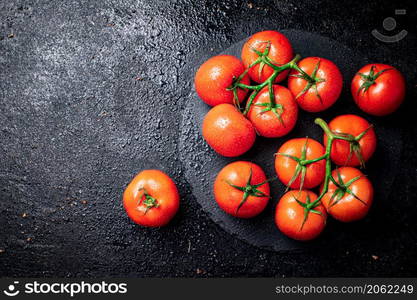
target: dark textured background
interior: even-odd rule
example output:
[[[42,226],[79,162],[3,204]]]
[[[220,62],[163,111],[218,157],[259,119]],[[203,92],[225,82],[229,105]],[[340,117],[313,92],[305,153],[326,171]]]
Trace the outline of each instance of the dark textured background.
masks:
[[[417,241],[416,124],[416,8],[410,3],[399,4],[357,1],[188,1],[2,1],[0,9],[0,276],[329,276],[417,276]],[[327,251],[306,250],[279,254],[258,249],[232,237],[211,221],[192,196],[178,152],[178,140],[181,115],[191,90],[190,74],[202,57],[221,50],[257,31],[270,29],[290,28],[314,32],[338,41],[379,61],[399,66],[408,76],[408,98],[400,111],[387,119],[402,129],[404,142],[399,173],[389,196],[393,204],[373,212],[386,215],[386,221],[380,227],[381,241],[348,250],[332,243]],[[180,212],[169,227],[157,230],[144,229],[134,225],[125,215],[121,202],[121,191],[138,170],[149,167],[160,168],[171,174],[181,190],[182,202]],[[393,44],[384,44],[371,37],[371,29],[378,28],[382,33],[382,19],[393,15],[396,8],[407,8],[407,16],[397,17],[398,27],[411,31],[404,40]]]

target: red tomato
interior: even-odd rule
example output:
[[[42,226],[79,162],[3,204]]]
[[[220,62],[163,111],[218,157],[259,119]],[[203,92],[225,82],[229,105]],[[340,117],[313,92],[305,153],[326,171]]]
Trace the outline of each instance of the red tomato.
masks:
[[[276,103],[271,104],[269,91],[267,86],[262,89],[255,98],[248,113],[248,117],[254,126],[258,134],[265,137],[271,138],[284,136],[294,128],[298,117],[298,107],[290,91],[285,87],[277,85],[273,85],[274,97],[274,102]]]
[[[254,34],[247,40],[242,49],[242,53],[241,54],[244,65],[247,68],[257,60],[259,56],[254,50],[264,53],[268,45],[270,45],[269,52],[267,56],[273,64],[278,66],[289,62],[293,57],[293,50],[289,40],[288,40],[286,36],[276,31],[263,31]],[[251,79],[256,82],[261,83],[270,77],[274,71],[271,67],[263,63],[260,63],[250,68],[248,73]],[[284,71],[275,78],[275,82],[279,82],[285,79],[288,74],[288,70]]]
[[[383,64],[368,64],[359,70],[352,80],[351,89],[352,95],[356,104],[366,113],[377,116],[383,116],[395,112],[404,100],[406,87],[404,77],[398,70],[391,66]]]
[[[130,219],[131,219],[138,224],[149,227],[158,227],[166,225],[174,216],[178,210],[179,206],[179,194],[175,184],[170,177],[163,172],[158,170],[145,170],[137,174],[129,184],[125,190],[123,196],[123,201],[124,207]]]
[[[325,110],[334,104],[339,97],[343,86],[343,77],[337,66],[329,60],[317,57],[308,57],[301,60],[298,65],[305,73],[309,75],[312,81],[307,80],[301,73],[295,70],[292,70],[288,79],[288,87],[295,97],[297,102],[303,110],[311,112],[319,112]]]
[[[275,215],[275,222],[280,231],[289,237],[298,240],[311,240],[317,237],[323,230],[326,224],[327,215],[325,209],[319,201],[317,205],[308,209],[307,205],[315,201],[317,197],[313,192],[305,190],[300,191],[290,191],[283,195],[276,208]]]
[[[305,165],[302,165],[302,161],[316,159],[321,157],[325,154],[325,150],[323,146],[315,140],[307,138],[297,138],[286,141],[279,149],[275,159],[275,169],[279,179],[284,184],[294,189],[300,188],[300,184],[303,188],[312,188],[317,186],[324,180],[325,172],[325,160],[323,159],[313,163]],[[304,175],[304,182],[301,185],[303,177]]]
[[[328,213],[338,220],[344,222],[349,222],[359,220],[366,216],[371,206],[373,199],[373,188],[369,179],[359,170],[351,167],[342,167],[332,172],[332,176],[340,186],[336,186],[331,180],[327,192],[323,197],[321,201]]]
[[[342,115],[335,118],[328,125],[332,132],[359,138],[356,142],[352,143],[347,141],[338,139],[333,141],[331,153],[331,158],[334,163],[341,166],[358,166],[369,160],[375,151],[377,140],[375,132],[372,126],[364,118],[352,114]],[[327,144],[327,135],[324,133],[324,144]],[[361,136],[362,133],[366,133],[362,137]]]
[[[233,91],[229,89],[237,78],[246,70],[242,62],[236,57],[229,55],[219,55],[209,59],[200,66],[195,76],[195,88],[200,98],[209,105],[213,106],[224,103],[235,104]],[[237,88],[237,95],[239,102],[243,101],[247,93],[247,90]],[[248,85],[250,82],[248,75],[245,75],[240,82]]]
[[[231,215],[242,218],[250,218],[256,216],[264,210],[268,202],[269,198],[270,188],[263,170],[256,164],[244,161],[238,161],[226,165],[219,173],[214,183],[214,195],[216,201],[222,210]]]
[[[207,114],[203,122],[202,135],[209,145],[209,146],[222,156],[231,157],[239,156],[249,150],[255,142],[256,137],[256,133],[254,128],[250,121],[243,116],[232,104],[221,104],[212,108]]]

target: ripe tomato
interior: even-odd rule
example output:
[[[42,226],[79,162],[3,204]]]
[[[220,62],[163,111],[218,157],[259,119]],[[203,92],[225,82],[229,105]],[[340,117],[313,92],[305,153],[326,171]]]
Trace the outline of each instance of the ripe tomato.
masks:
[[[308,190],[296,191],[292,190],[283,195],[276,208],[275,215],[275,222],[280,231],[289,237],[298,240],[311,240],[317,237],[323,230],[326,224],[327,215],[324,207],[320,202],[310,207],[309,204],[313,203],[317,198],[316,194]]]
[[[332,176],[339,186],[336,186],[331,180],[329,183],[328,192],[323,197],[321,201],[328,213],[338,220],[344,222],[349,222],[361,219],[367,214],[371,206],[373,199],[373,188],[370,181],[362,172],[355,168],[349,167],[342,167],[332,172]]]
[[[245,118],[232,104],[221,104],[212,108],[207,114],[203,122],[202,135],[209,145],[209,146],[222,156],[231,157],[239,156],[249,150],[255,142],[256,137],[256,133],[254,128],[250,121]]]
[[[377,141],[375,132],[371,124],[361,117],[350,114],[335,117],[328,125],[331,131],[335,133],[342,134],[345,136],[356,137],[356,141],[352,143],[345,140],[338,139],[333,141],[331,152],[331,158],[334,163],[340,166],[356,166],[363,165],[372,156],[375,151]],[[327,144],[327,135],[324,133],[324,144]]]
[[[298,107],[290,91],[285,87],[277,85],[273,85],[274,103],[271,102],[268,86],[264,87],[255,98],[248,113],[248,117],[254,126],[258,134],[265,137],[271,138],[284,136],[294,128],[298,117]]]
[[[360,69],[358,73],[353,78],[351,86],[351,92],[355,102],[364,112],[377,116],[383,116],[395,112],[404,100],[406,86],[404,77],[398,70],[391,66],[384,64],[368,64]]]
[[[278,66],[289,62],[293,57],[293,50],[289,40],[288,40],[286,36],[276,31],[263,31],[254,34],[247,40],[242,49],[242,53],[241,54],[244,65],[247,68],[257,60],[259,56],[255,51],[264,52],[269,44],[269,52],[267,56],[271,61],[271,63]],[[256,82],[261,83],[268,79],[273,74],[274,70],[269,66],[264,63],[260,63],[250,68],[248,73],[251,79]],[[279,82],[285,79],[288,74],[288,70],[281,72],[276,78],[274,82]]]
[[[195,88],[200,98],[209,105],[213,106],[224,103],[235,104],[233,91],[228,89],[234,82],[245,70],[243,63],[236,57],[229,55],[219,55],[209,59],[200,66],[196,73],[194,83],[195,81]],[[243,101],[247,93],[247,90],[237,88],[237,95],[239,102]],[[249,76],[245,75],[240,82],[246,84],[250,84]]]
[[[343,77],[337,66],[329,60],[317,57],[308,57],[301,60],[297,65],[313,80],[311,81],[305,76],[296,70],[292,70],[288,79],[288,87],[296,98],[296,100],[302,109],[311,112],[319,112],[328,108],[336,102],[341,92],[343,84]]]
[[[166,225],[174,216],[178,210],[179,206],[179,194],[175,184],[170,177],[163,172],[158,170],[144,170],[135,176],[133,180],[129,184],[125,190],[123,196],[123,201],[124,207],[128,215],[134,222],[143,226],[152,227],[158,227]]]
[[[316,159],[324,156],[325,150],[323,146],[315,140],[307,138],[296,138],[287,141],[280,147],[275,159],[275,169],[278,176],[282,183],[294,189],[300,188],[312,188],[319,185],[324,180],[325,172],[325,161],[324,159],[308,164],[304,164],[306,160]]]
[[[256,216],[264,210],[269,200],[270,187],[264,172],[257,164],[244,161],[238,161],[226,165],[219,173],[214,183],[214,195],[216,201],[222,210],[231,215],[242,218],[250,218]]]

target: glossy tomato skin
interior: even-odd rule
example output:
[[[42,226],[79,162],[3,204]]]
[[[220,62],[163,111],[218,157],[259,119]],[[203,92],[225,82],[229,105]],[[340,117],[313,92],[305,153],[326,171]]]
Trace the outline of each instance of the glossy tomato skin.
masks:
[[[305,190],[299,191],[292,190],[283,195],[279,201],[275,213],[275,222],[279,230],[287,236],[293,239],[303,241],[311,240],[318,237],[325,227],[326,223],[327,215],[326,211],[322,204],[320,204],[313,209],[321,213],[322,215],[311,212],[309,212],[307,219],[303,226],[302,225],[304,218],[304,208],[294,199],[297,199],[305,204],[309,194],[310,201],[313,202],[317,199],[317,195],[310,191]]]
[[[261,112],[266,107],[262,106],[257,106],[257,104],[270,103],[268,88],[267,86],[262,89],[254,99],[253,103],[248,113],[248,117],[254,126],[258,134],[264,137],[272,138],[281,137],[289,133],[295,126],[298,116],[298,106],[294,99],[294,97],[288,89],[279,85],[273,85],[275,103],[283,106],[283,111],[281,115],[282,123],[273,111]]]
[[[243,63],[237,58],[231,55],[218,55],[209,59],[200,66],[196,73],[194,81],[196,91],[201,99],[210,106],[213,106],[224,103],[234,104],[234,98],[233,91],[226,89],[231,86],[233,82],[233,77],[238,78],[245,70]],[[248,91],[243,89],[237,89],[239,102],[243,101]],[[247,75],[242,78],[241,83],[250,84],[249,76]]]
[[[228,157],[235,157],[244,153],[250,149],[254,143],[256,138],[256,133],[254,128],[250,121],[243,116],[232,104],[221,104],[212,108],[207,114],[203,122],[202,131],[203,136],[211,148],[212,148],[220,155]]]
[[[337,181],[338,176],[337,172],[339,172],[342,179],[345,184],[356,177],[361,176],[358,180],[354,181],[348,188],[361,200],[356,199],[352,194],[345,193],[341,200],[335,204],[331,205],[334,201],[332,197],[337,188],[335,184],[330,180],[328,191],[321,200],[323,205],[331,216],[340,221],[345,222],[350,222],[360,220],[366,216],[372,204],[374,192],[373,187],[369,179],[358,169],[350,167],[342,167],[331,172],[333,177]]]
[[[158,227],[165,226],[174,216],[177,212],[179,207],[179,194],[176,186],[172,179],[166,174],[159,170],[143,170],[133,178],[126,188],[123,195],[123,205],[130,219],[140,225],[148,227]],[[158,207],[147,208],[143,201],[145,197],[144,190],[151,196],[156,199]]]
[[[243,187],[247,184],[252,169],[252,177],[250,183],[252,185],[259,184],[267,180],[265,173],[259,166],[253,163],[244,161],[238,161],[226,165],[219,173],[216,178],[214,185],[214,192],[215,200],[223,211],[233,216],[241,218],[251,218],[261,213],[265,208],[269,199],[268,197],[263,197],[249,196],[242,206],[238,209],[239,206],[243,198],[244,192],[232,187],[229,183]],[[262,193],[269,196],[270,194],[270,188],[268,183],[266,183],[257,188]]]
[[[242,49],[242,53],[241,54],[244,65],[247,68],[258,59],[259,56],[251,49],[255,49],[263,53],[267,45],[268,40],[271,44],[268,57],[273,61],[279,65],[280,65],[290,62],[294,55],[292,47],[290,42],[286,36],[276,31],[263,31],[254,34],[247,40]],[[265,64],[260,75],[259,73],[260,63],[250,68],[248,74],[252,80],[258,83],[262,83],[273,74],[273,69]],[[275,82],[283,81],[288,76],[288,71],[284,71],[276,77]]]
[[[392,113],[397,110],[403,101],[404,100],[406,87],[405,80],[402,74],[392,66],[384,64],[369,64],[361,68],[358,73],[354,77],[351,84],[351,92],[354,100],[360,109],[369,114],[377,116],[384,116]],[[373,65],[375,74],[386,69],[379,77],[375,79],[375,83],[371,85],[367,91],[362,90],[358,92],[365,80],[358,74],[361,73],[365,75],[369,74]]]
[[[309,112],[319,112],[327,109],[334,104],[339,97],[343,86],[343,77],[338,67],[328,59],[316,57],[308,57],[301,60],[297,65],[310,76],[319,62],[319,66],[315,77],[325,80],[316,84],[318,93],[321,97],[321,101],[317,95],[314,87],[312,87],[296,99],[297,102],[302,109]],[[297,70],[292,70],[288,79],[288,87],[296,98],[301,93],[308,83],[305,79],[292,76],[290,75],[301,75]]]
[[[325,149],[320,143],[310,138],[296,138],[287,141],[278,149],[278,153],[283,153],[300,158],[302,153],[302,150],[307,141],[306,159],[309,160],[321,157],[325,154]],[[296,172],[297,162],[291,158],[280,155],[276,155],[275,160],[275,169],[278,177],[283,184],[288,185],[291,179]],[[304,181],[303,188],[309,189],[317,186],[324,180],[325,172],[325,161],[324,159],[314,163],[306,165],[306,173]],[[301,178],[301,173],[290,187],[294,189],[300,188]]]
[[[364,162],[368,161],[375,151],[377,143],[377,137],[373,128],[368,128],[372,125],[363,118],[356,115],[348,114],[339,116],[333,119],[328,125],[331,131],[337,133],[345,133],[357,136],[368,129],[367,133],[359,140],[362,155]],[[331,151],[331,158],[334,163],[340,166],[358,166],[361,164],[359,158],[354,154],[351,155],[349,160],[350,146],[349,141],[339,140],[334,140]],[[327,145],[327,135],[324,133],[324,144]]]

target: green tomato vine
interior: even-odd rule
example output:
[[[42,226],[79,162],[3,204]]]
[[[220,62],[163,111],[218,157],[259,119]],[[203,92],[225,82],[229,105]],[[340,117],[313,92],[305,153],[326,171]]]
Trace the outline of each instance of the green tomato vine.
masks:
[[[259,57],[238,77],[234,79],[232,85],[227,89],[233,91],[235,106],[246,116],[253,104],[254,99],[263,88],[268,86],[269,97],[270,103],[260,103],[254,104],[263,107],[262,112],[272,111],[283,125],[281,116],[285,108],[281,105],[276,103],[274,94],[273,85],[276,78],[279,74],[285,70],[292,69],[298,71],[299,74],[289,74],[292,76],[304,79],[307,83],[305,87],[296,97],[296,99],[306,93],[309,89],[313,88],[318,98],[321,99],[317,89],[317,84],[326,80],[316,77],[320,62],[319,60],[312,73],[308,74],[301,69],[296,63],[302,58],[298,54],[289,62],[283,65],[279,65],[268,57],[271,45],[268,40],[264,52],[252,49]],[[297,167],[293,176],[287,186],[287,191],[293,182],[300,176],[300,191],[302,190],[306,171],[306,166],[321,160],[325,160],[325,175],[323,187],[317,199],[311,202],[309,199],[305,204],[297,199],[296,202],[304,208],[304,219],[300,229],[301,231],[310,213],[322,214],[314,208],[321,204],[321,200],[328,191],[330,180],[337,188],[329,200],[333,202],[329,205],[333,206],[347,193],[351,194],[356,199],[365,205],[367,204],[357,197],[349,188],[352,183],[360,178],[355,178],[345,183],[338,172],[338,179],[333,178],[332,173],[331,152],[332,146],[335,140],[342,140],[347,141],[350,145],[350,153],[347,161],[349,161],[352,155],[356,155],[361,164],[364,168],[364,163],[359,142],[372,126],[372,125],[357,136],[353,136],[349,134],[332,132],[325,121],[320,118],[316,118],[314,123],[322,128],[327,137],[327,142],[325,146],[325,154],[317,159],[306,160],[307,142],[302,150],[302,154],[300,158],[280,153],[275,154],[289,157],[297,162]],[[272,75],[263,82],[257,85],[247,85],[240,82],[251,68],[259,63],[259,74],[261,74],[264,67],[269,65],[273,70]],[[237,88],[253,91],[247,101],[244,109],[241,108],[237,95]],[[371,83],[375,79],[370,77],[366,79]]]

